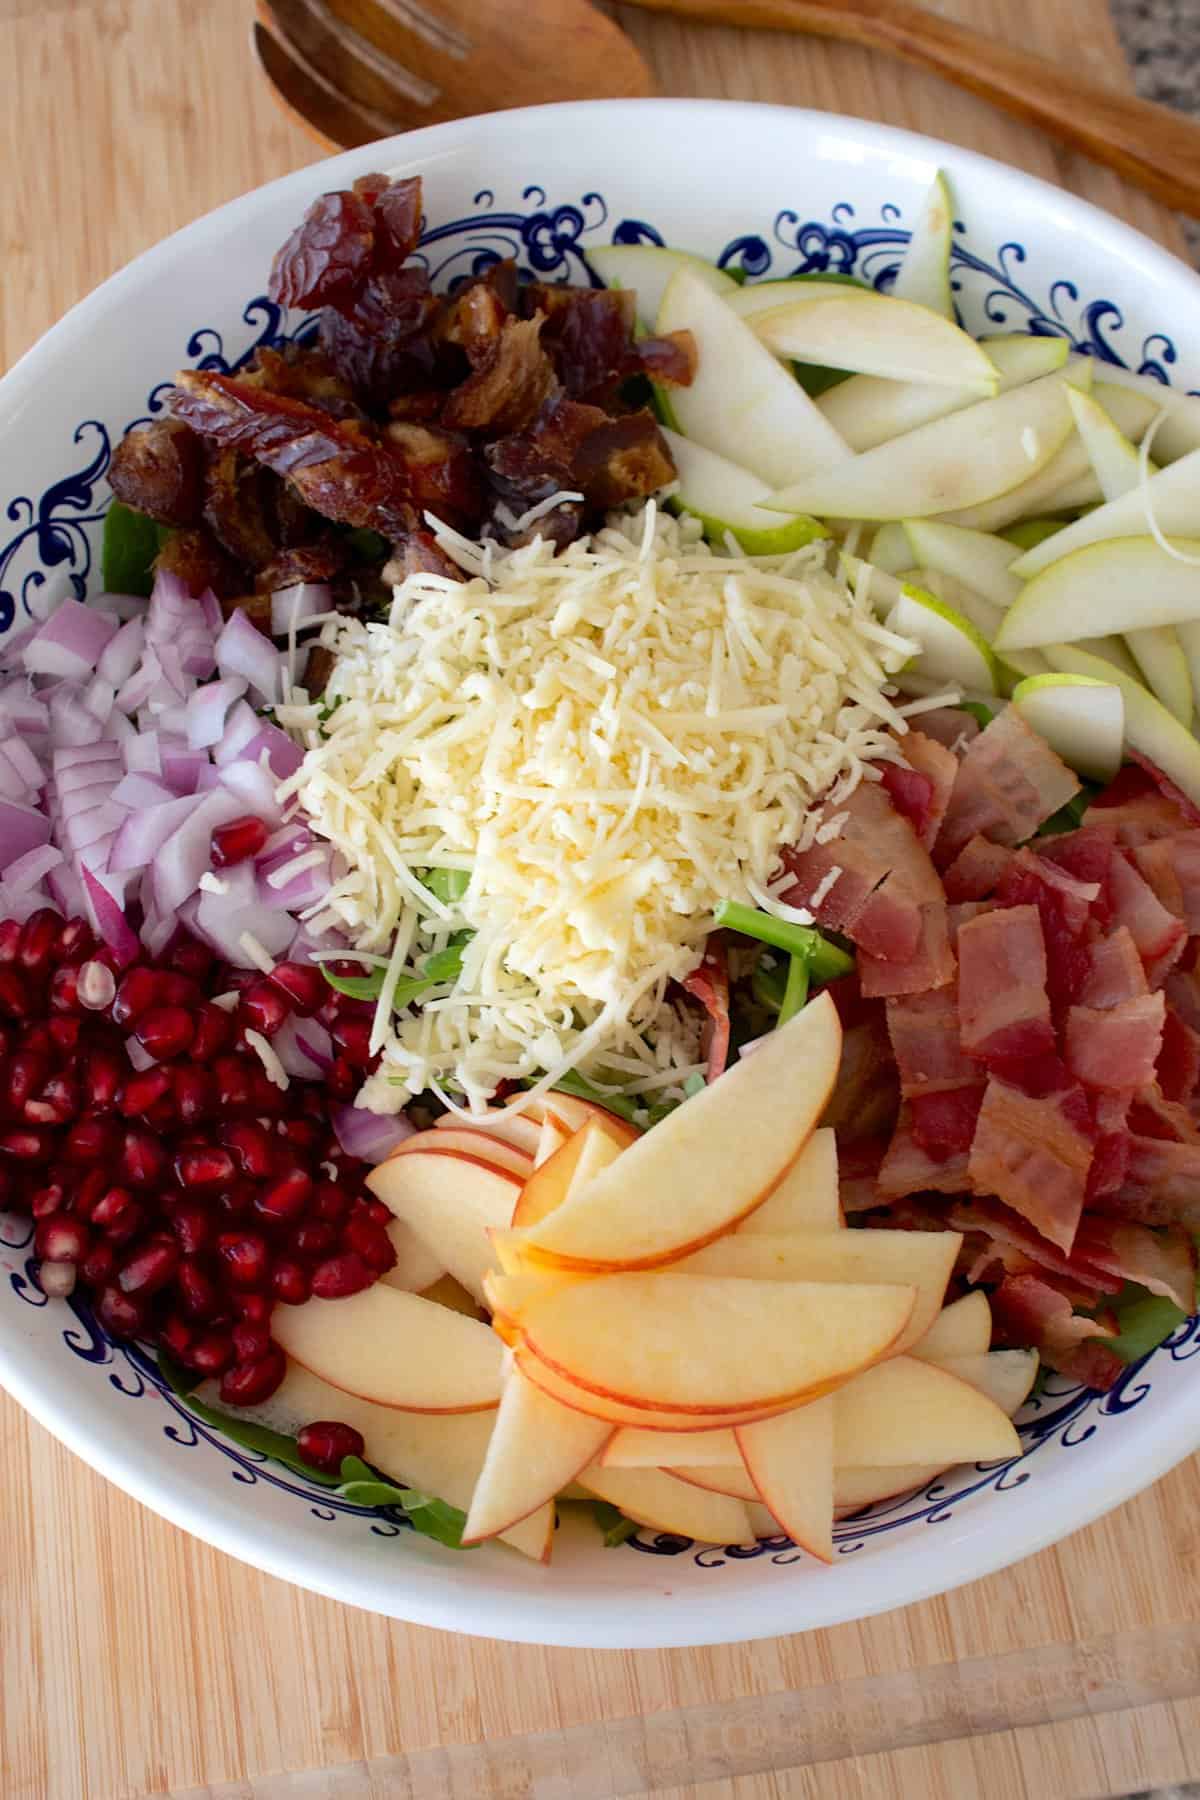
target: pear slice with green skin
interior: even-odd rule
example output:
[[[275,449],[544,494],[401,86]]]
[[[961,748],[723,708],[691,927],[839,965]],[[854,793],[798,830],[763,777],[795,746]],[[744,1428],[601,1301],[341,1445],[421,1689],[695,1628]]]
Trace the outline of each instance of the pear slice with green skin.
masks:
[[[1047,517],[1017,521],[997,534],[1014,547],[1014,561],[1016,555],[1032,549],[1065,528],[1066,521]]]
[[[922,560],[914,555],[908,538],[901,522],[892,522],[880,526],[871,540],[867,560],[876,568],[897,576]]]
[[[815,276],[811,278],[794,277],[747,284],[726,297],[728,306],[740,316],[749,320],[758,314],[774,311],[789,304],[843,297],[847,292],[872,293],[876,291],[853,279],[839,282]]]
[[[950,279],[950,265],[953,229],[953,201],[945,174],[939,170],[924,200],[891,290],[894,297],[920,304],[953,321],[954,311]]]
[[[985,694],[998,694],[1002,683],[1001,672],[989,642],[968,618],[934,596],[910,588],[903,591],[885,620],[887,628],[900,636],[914,639],[922,648],[909,667],[916,676]],[[898,679],[898,685],[903,685],[905,670]]]
[[[762,508],[759,502],[771,489],[756,475],[665,427],[663,431],[676,465],[679,490],[667,505],[699,517],[709,540],[723,549],[726,533],[732,534],[742,549],[750,556],[783,555],[829,534],[821,523],[802,514],[791,520]]]
[[[1000,380],[984,349],[956,324],[927,308],[869,290],[840,287],[834,293],[790,299],[778,308],[750,315],[749,322],[760,339],[776,355],[900,381],[919,382],[973,389],[981,396],[995,396]]]
[[[1052,672],[1025,678],[1013,691],[1012,702],[1030,727],[1080,775],[1103,784],[1112,780],[1121,764],[1124,740],[1124,699],[1119,686],[1076,674]]]
[[[687,267],[696,278],[718,293],[733,294],[740,292],[739,284],[731,276],[711,263],[691,253],[649,244],[615,245],[588,248],[585,259],[606,287],[633,290],[636,294],[638,323],[648,331],[653,331],[664,292],[671,278],[680,267]]]
[[[1059,643],[1046,647],[1047,659],[1060,671],[1087,676],[1119,687],[1125,704],[1125,745],[1145,756],[1195,804],[1200,805],[1200,742],[1135,679],[1130,678],[1116,665],[1073,644]]]
[[[927,593],[958,614],[962,615],[991,646],[1004,616],[1004,609],[957,577],[934,569],[922,568],[903,571],[901,578],[905,585],[919,594]],[[1011,652],[1011,661],[996,657],[998,692],[1007,696],[1022,678],[1048,671],[1049,665],[1038,650]]]
[[[805,511],[820,517],[885,520],[943,514],[993,498],[1024,480],[1057,453],[1074,426],[1066,398],[1068,383],[1065,373],[1044,378],[991,399],[984,400],[832,467],[823,466],[781,488],[765,503],[770,509],[793,513]]]
[[[852,456],[850,451],[794,378],[759,340],[749,326],[689,268],[679,268],[668,283],[656,320],[659,332],[686,329],[694,335],[698,357],[692,385],[672,391],[671,407],[679,432],[702,446],[730,459],[774,487],[796,479],[809,469],[829,469]],[[786,506],[771,509],[790,513],[811,512],[810,508]]]
[[[1156,426],[1153,447],[1155,459],[1164,466],[1200,447],[1200,397],[1171,388],[1153,376],[1141,375],[1125,369],[1113,368],[1105,371],[1111,383],[1141,396],[1151,407],[1156,420],[1162,415],[1161,423]]]
[[[963,582],[1004,612],[1019,598],[1022,583],[1010,573],[1010,566],[1021,552],[1001,536],[933,520],[910,520],[903,521],[902,528],[911,551],[911,564],[935,570]]]
[[[1122,389],[1098,387],[1092,395],[1073,391],[1069,399],[1082,447],[1095,474],[1104,500],[1112,501],[1136,487],[1140,479],[1139,455],[1136,446],[1101,400],[1105,394],[1111,394],[1116,402],[1115,410],[1124,412],[1125,393]],[[1149,427],[1150,417],[1144,417],[1141,435]],[[1150,472],[1158,472],[1152,464]]]
[[[869,375],[853,375],[820,397],[818,406],[855,452],[863,452],[973,404],[978,397],[971,389],[924,383],[901,383]],[[1070,349],[1065,339],[1014,334],[982,340],[982,345],[995,368],[1001,393],[1065,369]]]
[[[1029,580],[1053,563],[1085,547],[1105,541],[1135,537],[1148,531],[1149,508],[1161,532],[1169,538],[1183,538],[1200,533],[1200,449],[1161,469],[1144,483],[1079,519],[1021,556],[1013,566],[1013,573],[1023,580]]]
[[[1149,689],[1183,725],[1190,725],[1194,709],[1194,696],[1192,672],[1176,626],[1127,630],[1125,640]]]
[[[1177,546],[1188,562],[1165,554],[1153,536],[1130,536],[1090,543],[1055,561],[1030,580],[1006,616],[994,642],[998,654],[1099,634],[1118,633],[1200,619],[1200,539],[1177,539]]]

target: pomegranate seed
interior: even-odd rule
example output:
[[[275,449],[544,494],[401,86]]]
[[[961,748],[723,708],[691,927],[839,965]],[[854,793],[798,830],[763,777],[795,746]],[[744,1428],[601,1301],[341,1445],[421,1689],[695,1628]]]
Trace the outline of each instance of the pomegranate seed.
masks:
[[[82,1082],[84,1104],[94,1115],[112,1111],[123,1083],[125,1071],[118,1056],[109,1050],[97,1049],[89,1054],[83,1069]]]
[[[156,1186],[165,1177],[167,1165],[166,1152],[158,1137],[147,1131],[133,1128],[125,1132],[121,1150],[119,1167],[122,1178],[136,1187]]]
[[[160,974],[160,1004],[193,1009],[204,1002],[204,993],[198,982],[186,974],[176,971],[167,971]]]
[[[237,1017],[242,1030],[253,1030],[270,1039],[279,1031],[291,1015],[290,998],[268,980],[256,982],[242,992],[239,1003]]]
[[[220,1376],[229,1369],[234,1359],[232,1339],[226,1330],[210,1330],[193,1342],[188,1355],[188,1363],[193,1370],[207,1378]]]
[[[137,966],[127,971],[118,985],[111,1009],[113,1023],[121,1027],[130,1026],[145,1012],[158,1003],[160,995],[160,978],[157,972],[143,966]]]
[[[253,1072],[244,1060],[233,1055],[219,1056],[214,1065],[214,1073],[217,1083],[217,1095],[218,1105],[222,1112],[234,1110],[246,1110],[252,1106],[254,1099]]]
[[[251,1217],[255,1190],[253,1183],[242,1180],[217,1196],[216,1205],[221,1225],[243,1224]]]
[[[29,1127],[24,1129],[11,1130],[0,1136],[0,1153],[22,1163],[35,1164],[50,1161],[54,1151],[54,1140],[49,1131],[40,1127]]]
[[[61,1153],[65,1161],[83,1165],[111,1162],[120,1149],[121,1139],[118,1127],[108,1119],[84,1118],[76,1122],[67,1133]]]
[[[180,1262],[176,1275],[176,1285],[185,1311],[191,1318],[201,1321],[210,1321],[218,1316],[222,1309],[221,1297],[214,1281],[200,1263],[186,1257]]]
[[[90,1237],[86,1227],[81,1221],[65,1214],[43,1219],[35,1231],[34,1248],[37,1255],[48,1261],[78,1263],[87,1255],[90,1245]]]
[[[243,1292],[232,1297],[240,1318],[257,1323],[264,1323],[269,1319],[273,1302],[267,1294],[260,1292]]]
[[[39,1266],[38,1280],[44,1294],[51,1299],[66,1298],[74,1291],[78,1276],[76,1265],[69,1262],[52,1262],[46,1261]]]
[[[30,1202],[30,1213],[35,1220],[48,1219],[65,1209],[65,1188],[59,1183],[52,1183],[34,1192]]]
[[[80,1278],[91,1288],[98,1288],[108,1282],[115,1266],[115,1253],[113,1247],[105,1242],[101,1242],[92,1249],[79,1267]]]
[[[272,1344],[263,1358],[253,1362],[239,1364],[224,1375],[220,1387],[220,1398],[228,1404],[246,1406],[260,1404],[272,1395],[281,1384],[286,1373],[286,1360],[282,1352]]]
[[[133,1338],[145,1329],[148,1315],[143,1295],[126,1295],[119,1286],[110,1283],[101,1290],[96,1305],[96,1315],[102,1327],[112,1336],[125,1339]]]
[[[272,1272],[272,1291],[276,1299],[284,1304],[300,1305],[309,1299],[311,1290],[308,1272],[304,1265],[295,1259],[286,1258],[275,1262]]]
[[[170,1072],[161,1068],[152,1068],[133,1075],[126,1084],[119,1101],[119,1110],[124,1117],[136,1117],[144,1113],[157,1101],[172,1090],[172,1078]]]
[[[292,1118],[281,1121],[279,1127],[279,1136],[295,1150],[306,1154],[315,1152],[323,1145],[326,1134],[322,1126],[315,1120],[307,1118]]]
[[[79,1003],[78,996],[78,971],[69,965],[56,969],[51,980],[49,1002],[51,1009],[56,1012],[69,1013],[75,1011]]]
[[[314,965],[290,962],[276,964],[269,978],[271,982],[284,990],[288,997],[293,1011],[302,1016],[310,1016],[319,1011],[329,997],[330,989],[319,968]]]
[[[209,1117],[215,1109],[216,1083],[207,1070],[190,1066],[176,1066],[172,1071],[174,1102],[181,1122],[185,1125],[193,1124]]]
[[[198,982],[203,982],[213,968],[214,956],[197,938],[182,937],[165,958],[171,969],[188,976]]]
[[[269,1279],[269,1255],[266,1241],[258,1233],[244,1232],[228,1232],[218,1235],[217,1248],[229,1281],[236,1288],[259,1288]]]
[[[298,1218],[305,1208],[313,1192],[312,1179],[301,1169],[293,1169],[255,1197],[255,1210],[270,1223],[287,1223]]]
[[[116,1278],[123,1293],[148,1296],[158,1292],[171,1281],[178,1267],[180,1259],[178,1246],[170,1239],[156,1241],[136,1249],[120,1267]]]
[[[91,1221],[112,1243],[119,1244],[130,1241],[141,1228],[144,1216],[142,1209],[124,1188],[113,1187],[91,1209]]]
[[[287,1092],[276,1087],[261,1067],[251,1070],[253,1085],[253,1097],[252,1104],[255,1115],[261,1118],[278,1118],[286,1112],[289,1104]]]
[[[349,1214],[351,1206],[351,1196],[338,1186],[330,1182],[322,1182],[317,1187],[312,1210],[317,1218],[335,1225],[342,1223]]]
[[[372,1021],[370,1017],[353,1017],[339,1016],[331,1030],[331,1037],[340,1054],[340,1059],[349,1062],[355,1069],[367,1070],[376,1060],[370,1048]]]
[[[13,1056],[9,1062],[6,1081],[6,1096],[8,1103],[15,1112],[20,1112],[26,1103],[38,1093],[50,1073],[49,1059],[42,1053],[24,1050]]]
[[[360,1076],[353,1064],[343,1057],[337,1057],[325,1073],[325,1084],[331,1098],[343,1102],[350,1102],[354,1097],[360,1084]]]
[[[385,1229],[374,1221],[364,1217],[350,1218],[342,1230],[342,1247],[347,1251],[356,1253],[369,1268],[378,1273],[385,1273],[396,1265],[397,1257],[395,1249]]]
[[[89,956],[95,946],[95,938],[86,920],[78,917],[66,921],[59,930],[56,947],[56,955],[60,962],[78,962]]]
[[[186,1359],[194,1334],[193,1327],[177,1314],[171,1314],[164,1320],[159,1329],[159,1341],[176,1360],[182,1361]]]
[[[338,1474],[345,1457],[362,1457],[365,1449],[364,1439],[358,1430],[340,1421],[317,1421],[303,1427],[297,1437],[297,1446],[302,1459],[320,1471],[331,1474]]]
[[[240,1363],[257,1362],[267,1355],[271,1345],[269,1326],[265,1321],[260,1322],[243,1319],[233,1326],[232,1337],[236,1359]]]
[[[223,1186],[234,1179],[235,1169],[232,1157],[224,1150],[217,1147],[207,1147],[200,1149],[187,1149],[176,1156],[174,1167],[176,1179],[184,1189]]]
[[[184,1201],[174,1205],[170,1211],[171,1227],[184,1255],[191,1257],[199,1254],[211,1245],[215,1229],[212,1215],[200,1202]]]
[[[69,1054],[76,1049],[80,1038],[81,1021],[78,1016],[55,1015],[48,1023],[49,1034],[55,1048],[65,1054]]]
[[[312,1273],[312,1294],[324,1299],[347,1297],[372,1285],[376,1274],[357,1253],[349,1252],[320,1263]]]
[[[246,815],[238,818],[214,830],[211,841],[211,859],[215,869],[230,867],[258,854],[266,843],[269,834],[265,822],[252,815]]]
[[[79,1004],[88,1010],[103,1011],[110,1006],[115,996],[116,982],[112,971],[104,964],[96,960],[84,961],[78,972],[76,987],[76,996]]]
[[[324,1221],[312,1220],[304,1223],[294,1229],[289,1240],[289,1248],[295,1255],[305,1258],[323,1257],[336,1246],[338,1235],[333,1226]]]
[[[191,1014],[181,1006],[154,1006],[139,1016],[134,1028],[135,1036],[149,1055],[161,1060],[168,1060],[184,1054],[191,1045],[196,1031]]]
[[[28,1018],[32,1009],[28,988],[20,975],[11,967],[2,967],[0,971],[0,1014],[19,1020]]]
[[[0,965],[12,964],[16,959],[19,949],[22,927],[18,920],[8,919],[0,923]]]
[[[238,1121],[222,1131],[222,1140],[233,1154],[243,1172],[248,1176],[262,1180],[270,1177],[274,1168],[274,1154],[270,1136],[262,1126],[252,1121]]]
[[[26,921],[22,930],[17,959],[19,966],[28,973],[41,976],[49,970],[58,942],[62,921],[53,909],[43,908],[32,914]]]
[[[71,1121],[79,1112],[79,1092],[75,1080],[69,1075],[52,1076],[45,1084],[36,1099],[26,1102],[24,1113],[27,1121],[34,1124],[64,1125]]]
[[[363,1196],[358,1204],[362,1206],[367,1217],[377,1224],[386,1227],[391,1223],[393,1216],[391,1210],[380,1200],[371,1196]]]
[[[195,1033],[190,1052],[192,1061],[205,1063],[210,1061],[228,1048],[233,1041],[235,1029],[231,1015],[210,1003],[204,1003],[194,1014]]]

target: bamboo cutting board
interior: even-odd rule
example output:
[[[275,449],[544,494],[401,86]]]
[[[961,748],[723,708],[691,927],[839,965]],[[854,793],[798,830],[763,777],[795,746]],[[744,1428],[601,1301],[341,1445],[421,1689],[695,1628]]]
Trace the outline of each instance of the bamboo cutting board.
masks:
[[[1056,1549],[950,1596],[853,1627],[701,1652],[583,1653],[505,1646],[407,1627],[304,1594],[215,1554],[108,1487],[0,1394],[0,1795],[5,1800],[363,1800],[369,1798],[593,1800],[643,1793],[728,1800],[807,1795],[817,1800],[1082,1800],[1200,1776],[1200,1460],[1194,1459],[1137,1501]],[[314,149],[257,85],[247,48],[251,0],[0,0],[1,366],[6,366],[71,303],[139,250],[221,201],[314,158]],[[1176,223],[1115,180],[941,83],[854,49],[776,36],[688,28],[615,8],[653,62],[664,91],[799,103],[928,130],[1060,182],[1179,248]],[[1127,80],[1102,0],[941,0],[940,10],[999,33],[1019,22],[1030,44],[1119,84]]]

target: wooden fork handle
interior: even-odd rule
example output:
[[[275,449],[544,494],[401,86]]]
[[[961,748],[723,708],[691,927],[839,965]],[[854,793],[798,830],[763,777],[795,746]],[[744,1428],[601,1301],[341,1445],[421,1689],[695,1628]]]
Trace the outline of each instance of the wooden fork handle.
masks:
[[[633,0],[643,8],[713,24],[794,31],[830,37],[882,51],[944,77],[1104,164],[1169,206],[1200,217],[1200,124],[1162,107],[1083,80],[1070,69],[899,0],[859,0],[858,5],[829,0]]]

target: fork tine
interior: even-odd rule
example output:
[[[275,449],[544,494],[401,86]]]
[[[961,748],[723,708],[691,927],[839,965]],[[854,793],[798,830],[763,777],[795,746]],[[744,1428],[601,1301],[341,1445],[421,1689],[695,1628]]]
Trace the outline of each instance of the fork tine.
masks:
[[[329,149],[350,148],[411,129],[413,121],[362,109],[349,102],[320,72],[303,63],[289,46],[261,21],[253,24],[253,45],[257,59],[276,101],[308,132]],[[268,0],[259,0],[259,12],[269,18]]]

